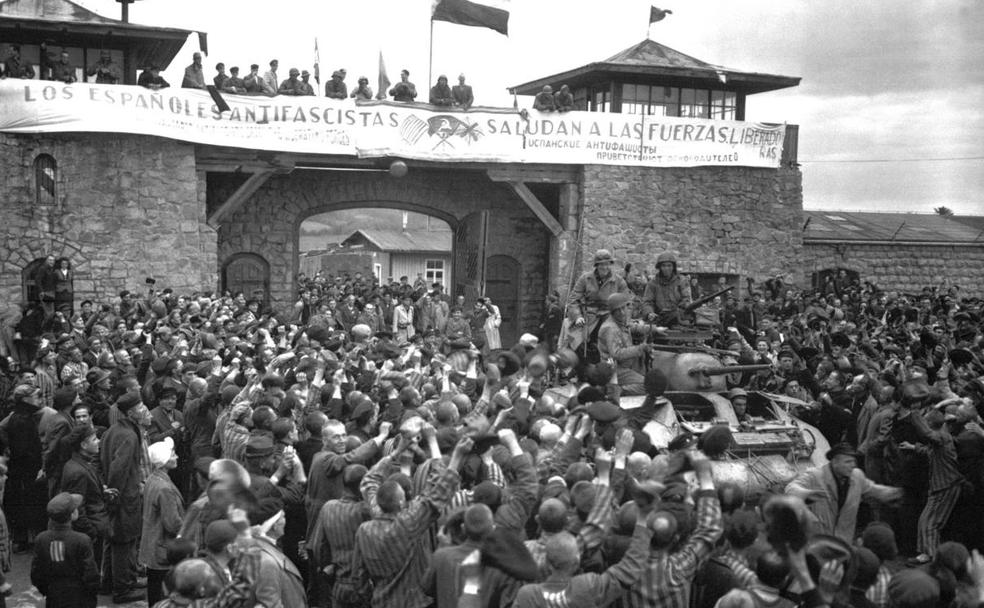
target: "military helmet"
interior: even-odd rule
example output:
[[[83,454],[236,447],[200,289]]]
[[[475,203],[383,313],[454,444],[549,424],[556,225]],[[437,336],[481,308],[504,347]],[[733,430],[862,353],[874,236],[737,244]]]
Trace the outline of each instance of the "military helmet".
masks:
[[[664,252],[658,256],[656,263],[657,268],[660,264],[668,262],[673,263],[676,267],[677,260],[674,254],[670,252]]]
[[[614,263],[614,259],[610,251],[606,249],[598,249],[594,255],[593,264],[596,266],[600,264]]]
[[[633,298],[631,294],[621,292],[617,292],[610,295],[607,299],[607,304],[609,311],[615,311],[631,303]]]

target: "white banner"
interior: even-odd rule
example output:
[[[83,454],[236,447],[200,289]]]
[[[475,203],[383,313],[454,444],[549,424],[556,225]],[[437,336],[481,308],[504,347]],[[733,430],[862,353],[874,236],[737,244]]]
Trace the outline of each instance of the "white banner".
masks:
[[[724,166],[779,167],[785,132],[784,126],[746,122],[582,112],[546,113],[487,108],[459,111],[422,104],[406,104],[382,101],[359,103],[316,97],[222,95],[232,110],[220,113],[207,91],[187,89],[150,90],[139,87],[79,83],[71,84],[9,79],[0,82],[0,131],[11,133],[108,132],[159,136],[202,144],[274,151],[374,157],[387,156],[433,161],[629,165],[661,167]]]

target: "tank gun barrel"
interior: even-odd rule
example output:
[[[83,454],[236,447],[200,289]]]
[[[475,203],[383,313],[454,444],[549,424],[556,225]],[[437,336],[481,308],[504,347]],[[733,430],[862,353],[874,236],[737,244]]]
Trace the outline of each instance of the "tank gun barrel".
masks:
[[[701,375],[708,376],[726,375],[734,373],[740,373],[752,371],[757,371],[770,368],[770,364],[756,364],[752,365],[711,366],[697,366],[692,368],[688,371],[688,375],[695,376]]]

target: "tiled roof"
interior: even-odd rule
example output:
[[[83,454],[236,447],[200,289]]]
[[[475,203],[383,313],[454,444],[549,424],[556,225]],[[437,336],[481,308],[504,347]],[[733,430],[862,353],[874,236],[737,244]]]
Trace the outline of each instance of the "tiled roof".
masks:
[[[808,210],[804,212],[805,231],[803,240],[846,241],[918,242],[933,243],[969,243],[978,242],[984,247],[983,224],[979,229],[957,218],[931,214],[864,212],[828,211]],[[981,220],[984,224],[984,218],[975,218]]]
[[[406,231],[371,229],[359,229],[344,240],[342,244],[349,245],[364,240],[381,251],[392,252],[436,252],[451,253],[453,232],[447,231]]]

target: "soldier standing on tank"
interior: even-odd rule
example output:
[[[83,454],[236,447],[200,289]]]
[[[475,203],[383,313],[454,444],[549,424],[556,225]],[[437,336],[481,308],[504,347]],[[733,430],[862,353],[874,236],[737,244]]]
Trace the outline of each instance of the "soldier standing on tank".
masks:
[[[610,313],[601,323],[598,339],[598,346],[601,359],[611,361],[616,370],[617,383],[619,388],[618,395],[635,396],[645,395],[644,377],[647,355],[651,354],[651,345],[647,343],[634,345],[629,327],[630,315],[630,305],[633,299],[630,293],[614,293],[606,300]]]
[[[625,280],[613,272],[614,259],[610,251],[600,248],[595,254],[593,261],[594,269],[581,275],[576,282],[569,298],[567,313],[570,323],[568,332],[569,346],[573,349],[581,348],[586,343],[595,344],[600,326],[599,318],[607,313],[607,299],[614,293],[630,293]]]
[[[690,285],[687,279],[677,273],[677,261],[674,254],[667,252],[658,256],[656,264],[656,276],[647,284],[643,297],[643,312],[648,322],[655,322],[662,326],[673,327],[680,324],[683,309],[691,303]]]

